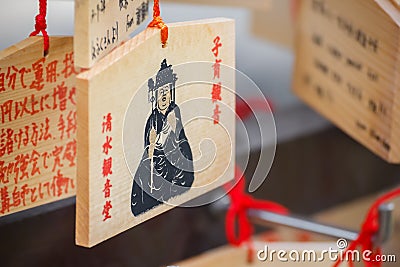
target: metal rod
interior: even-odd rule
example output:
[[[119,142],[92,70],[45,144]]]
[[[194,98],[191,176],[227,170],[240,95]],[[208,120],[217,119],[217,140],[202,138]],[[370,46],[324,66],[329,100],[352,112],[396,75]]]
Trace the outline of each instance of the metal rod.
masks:
[[[355,240],[358,236],[357,232],[328,225],[321,224],[310,220],[299,217],[283,215],[278,214],[270,212],[259,210],[252,209],[247,212],[252,221],[256,223],[264,226],[272,223],[276,224],[290,227],[311,232],[321,234],[338,238],[343,238],[349,240]]]
[[[294,228],[328,236],[339,238],[342,238],[353,241],[358,237],[359,233],[354,231],[320,223],[300,217],[291,215],[292,216],[282,215],[262,210],[250,209],[248,214],[252,221],[261,225],[267,225],[271,223]],[[378,232],[373,242],[378,246],[380,246],[388,241],[392,235],[394,223],[393,213],[394,207],[394,203],[389,203],[383,204],[379,207],[379,223],[380,227]]]
[[[325,224],[322,224],[303,217],[290,215],[291,216],[277,214],[272,212],[254,209],[248,210],[248,215],[254,223],[264,226],[269,226],[272,224],[276,224],[324,235],[339,238],[343,238],[352,241],[358,237],[359,233],[355,231]],[[378,246],[380,246],[388,241],[392,235],[394,224],[394,219],[393,215],[394,207],[394,203],[384,203],[379,208],[379,223],[380,227],[378,232],[373,241]],[[215,212],[228,209],[230,203],[229,198],[225,197],[216,202],[211,205],[211,209],[215,209]]]
[[[380,226],[376,239],[375,243],[378,247],[379,246],[387,242],[390,238],[393,232],[394,222],[394,218],[393,214],[394,208],[394,204],[392,203],[388,203],[380,205],[379,210],[379,226]]]

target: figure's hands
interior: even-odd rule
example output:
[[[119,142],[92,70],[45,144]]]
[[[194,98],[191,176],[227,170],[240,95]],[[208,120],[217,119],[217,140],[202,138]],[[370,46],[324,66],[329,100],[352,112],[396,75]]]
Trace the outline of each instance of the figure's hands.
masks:
[[[153,128],[152,127],[150,131],[149,138],[150,144],[155,144],[157,134],[155,129]]]
[[[169,113],[167,117],[167,120],[169,124],[172,128],[173,131],[176,132],[176,116],[174,111],[173,111]]]
[[[148,152],[150,160],[152,157],[153,159],[155,147],[155,144],[150,144],[149,147],[149,151]]]
[[[149,136],[149,140],[150,142],[148,154],[149,154],[149,158],[152,158],[154,154],[155,145],[157,134],[155,129],[153,128],[151,128]]]

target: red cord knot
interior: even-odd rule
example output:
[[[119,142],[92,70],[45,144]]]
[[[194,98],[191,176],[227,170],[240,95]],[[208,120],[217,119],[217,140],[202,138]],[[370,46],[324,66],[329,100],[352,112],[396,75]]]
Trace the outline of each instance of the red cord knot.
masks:
[[[247,215],[247,211],[250,209],[257,209],[269,211],[282,214],[287,214],[288,210],[284,207],[274,202],[261,200],[256,200],[245,192],[245,182],[244,175],[239,167],[236,165],[235,172],[235,177],[234,181],[224,186],[225,190],[228,192],[231,202],[231,204],[226,215],[225,227],[227,239],[232,245],[238,246],[245,242],[249,241],[253,233],[253,227]],[[253,256],[253,246],[250,241],[248,245],[249,249],[248,254]],[[248,256],[248,261],[252,262],[252,256]],[[236,222],[238,226],[237,233],[235,228]]]
[[[149,23],[148,27],[152,27],[159,28],[161,31],[161,42],[163,47],[166,47],[169,34],[168,31],[168,27],[164,22],[160,15],[159,0],[155,0],[154,2],[153,13],[153,20]]]
[[[41,14],[38,14],[35,18],[35,30],[39,32],[43,30],[46,30],[47,27],[46,20],[45,16]]]
[[[44,45],[44,49],[45,55],[48,51],[49,47],[49,37],[47,31],[46,32],[47,26],[46,20],[47,6],[47,0],[39,0],[39,13],[35,18],[35,31],[34,31],[29,35],[31,36],[35,36],[39,34],[41,32],[43,36]]]

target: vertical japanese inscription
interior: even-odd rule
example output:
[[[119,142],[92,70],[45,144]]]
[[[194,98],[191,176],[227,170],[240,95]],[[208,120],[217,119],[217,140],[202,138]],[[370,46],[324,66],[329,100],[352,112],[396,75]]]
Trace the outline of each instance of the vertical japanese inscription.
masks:
[[[399,50],[386,51],[396,42],[395,35],[389,37],[376,30],[376,27],[386,28],[394,32],[399,29],[391,20],[389,16],[385,16],[383,12],[378,12],[379,5],[367,4],[360,0],[345,2],[330,0],[313,0],[304,3],[305,7],[302,15],[300,31],[302,36],[299,40],[295,85],[298,94],[362,143],[381,156],[391,161],[399,161],[392,158],[393,140],[392,126],[394,118],[393,107],[396,92],[392,89],[395,83],[395,68],[389,68],[385,69],[379,66],[395,66],[395,59],[389,55]],[[358,10],[359,16],[355,16],[351,10]],[[392,81],[386,77],[393,77]],[[393,49],[397,49],[394,45]]]
[[[220,68],[222,61],[223,60],[219,58],[219,50],[222,47],[221,38],[217,35],[213,41],[214,45],[212,49],[211,50],[215,58],[215,62],[213,65],[213,80],[215,81],[212,86],[212,88],[211,97],[212,101],[215,105],[212,118],[213,118],[214,124],[219,124],[220,116],[221,113],[220,108],[218,102],[222,100],[221,95],[222,84],[220,80],[221,76],[220,75]]]
[[[111,212],[112,206],[111,195],[111,191],[112,183],[111,185],[112,167],[113,160],[111,152],[112,150],[112,145],[111,143],[113,138],[111,137],[112,131],[112,115],[113,114],[109,113],[103,116],[102,128],[101,132],[105,139],[101,149],[102,149],[102,156],[104,157],[102,163],[102,168],[101,172],[104,180],[104,187],[102,191],[104,194],[104,203],[102,213],[103,217],[103,221],[107,221],[107,220],[112,218]]]
[[[75,77],[77,72],[74,66],[72,47],[72,38],[60,38],[50,38],[53,49],[46,58],[42,57],[43,49],[41,38],[30,38],[18,44],[22,49],[15,52],[11,49],[3,51],[3,56],[0,60],[0,119],[1,123],[0,138],[0,216],[67,197],[75,194],[76,142],[76,98]],[[26,51],[30,52],[29,56],[25,55]]]
[[[88,68],[92,66],[98,60],[106,55],[119,44],[127,39],[132,32],[147,18],[149,11],[149,0],[120,0],[116,1],[104,0],[82,0],[77,2],[75,10],[76,14],[75,19],[75,36],[76,40],[75,44],[76,58],[76,62],[77,66]]]

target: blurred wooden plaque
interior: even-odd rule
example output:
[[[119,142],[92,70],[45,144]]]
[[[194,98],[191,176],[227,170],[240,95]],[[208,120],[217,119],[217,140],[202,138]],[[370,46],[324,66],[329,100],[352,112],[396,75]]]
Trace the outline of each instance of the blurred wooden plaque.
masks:
[[[264,10],[257,9],[252,12],[252,32],[256,36],[277,44],[278,44],[290,49],[293,49],[294,45],[294,30],[295,24],[291,15],[291,0],[270,0],[269,7],[268,9]]]
[[[76,243],[89,248],[170,209],[201,195],[233,179],[234,174],[235,124],[235,78],[233,69],[235,65],[235,42],[234,21],[223,18],[170,24],[167,48],[162,48],[159,29],[149,28],[113,51],[89,70],[78,76],[78,178]]]
[[[239,7],[250,8],[256,10],[263,10],[265,11],[269,9],[271,0],[248,0],[244,1],[240,0],[167,0],[167,2],[179,3],[186,4],[192,4],[207,5],[218,6]]]
[[[346,1],[324,0],[304,0],[301,5],[297,33],[295,73],[293,86],[296,94],[307,103],[332,121],[348,134],[382,158],[392,163],[400,163],[400,86],[400,60],[400,12],[390,0],[360,0]]]
[[[75,58],[76,65],[83,68],[90,68],[97,61],[109,53],[113,49],[128,38],[131,33],[140,25],[145,21],[148,16],[150,0],[145,0],[75,0],[75,40],[74,44]]]
[[[75,195],[76,157],[76,94],[75,81],[76,73],[73,60],[73,37],[50,37],[50,48],[47,56],[43,57],[43,37],[31,37],[0,52],[0,109],[1,113],[0,146],[0,193],[1,199],[0,216],[20,211]]]
[[[265,242],[257,241],[253,243],[254,254],[253,262],[248,262],[248,249],[246,246],[238,247],[226,246],[215,249],[192,258],[175,264],[170,266],[189,267],[201,267],[205,266],[210,267],[261,267],[265,266],[278,267],[292,266],[297,267],[303,266],[312,267],[325,267],[332,266],[334,262],[328,256],[326,252],[337,247],[334,242]]]

